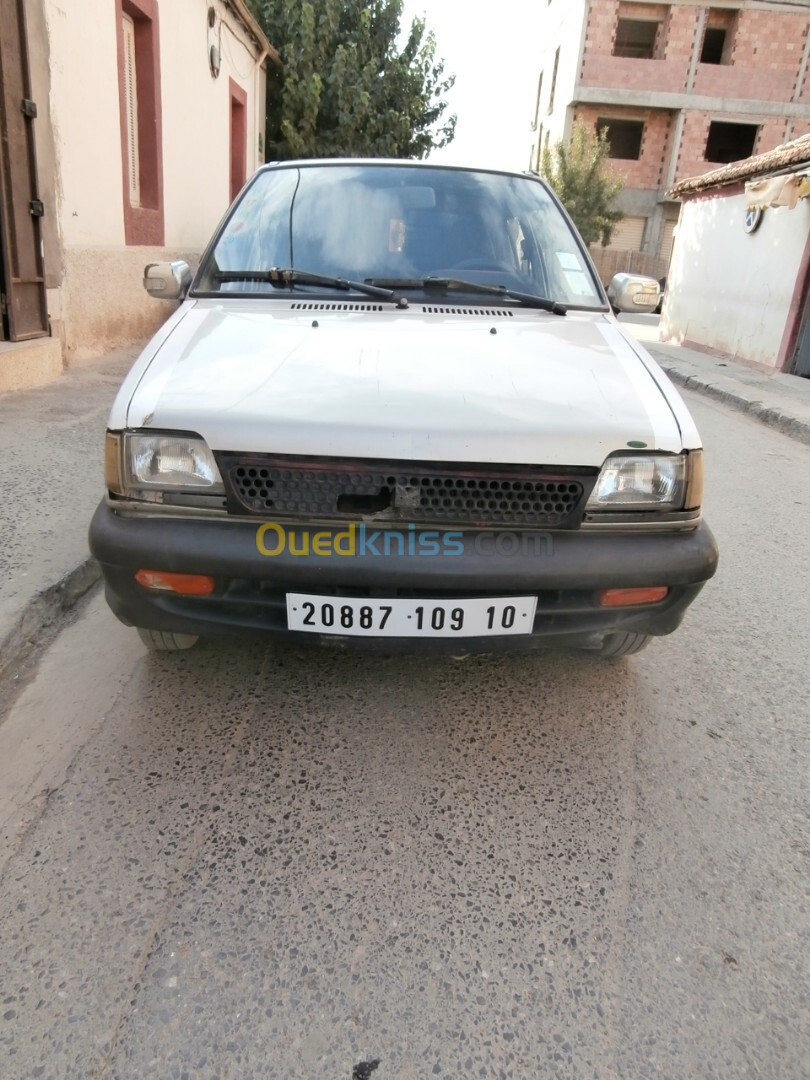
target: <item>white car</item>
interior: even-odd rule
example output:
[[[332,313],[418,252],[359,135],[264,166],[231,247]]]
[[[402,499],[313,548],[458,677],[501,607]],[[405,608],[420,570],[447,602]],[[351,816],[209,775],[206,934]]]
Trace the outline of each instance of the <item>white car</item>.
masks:
[[[228,632],[270,632],[301,640],[458,651],[551,644],[586,648],[611,656],[635,652],[652,636],[671,633],[715,568],[718,550],[701,514],[703,456],[698,432],[680,396],[650,357],[619,326],[581,240],[553,194],[537,176],[434,166],[407,161],[312,160],[267,165],[252,178],[224,219],[193,278],[186,263],[152,264],[144,274],[149,293],[183,301],[134,364],[113,405],[106,445],[106,495],[93,519],[89,542],[103,569],[109,605],[155,649],[187,648],[200,637]]]

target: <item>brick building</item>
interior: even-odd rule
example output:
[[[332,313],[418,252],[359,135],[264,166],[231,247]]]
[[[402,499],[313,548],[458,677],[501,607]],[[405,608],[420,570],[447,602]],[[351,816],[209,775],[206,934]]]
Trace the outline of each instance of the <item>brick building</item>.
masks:
[[[574,121],[580,117],[596,129],[607,128],[614,165],[627,183],[617,203],[627,216],[613,234],[612,249],[637,250],[668,263],[679,206],[665,195],[679,180],[764,151],[810,132],[810,0],[717,0],[711,5],[698,0],[653,3],[636,0],[546,0],[529,167],[537,169],[543,146],[568,137]]]

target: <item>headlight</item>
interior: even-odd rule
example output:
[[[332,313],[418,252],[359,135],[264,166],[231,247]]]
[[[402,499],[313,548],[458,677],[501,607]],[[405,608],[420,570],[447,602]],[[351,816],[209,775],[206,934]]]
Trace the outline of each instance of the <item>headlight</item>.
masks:
[[[213,455],[205,441],[198,437],[165,434],[160,435],[125,434],[123,458],[125,468],[126,486],[130,489],[205,489],[212,493],[224,491],[220,474]]]
[[[608,458],[603,466],[587,505],[587,511],[638,511],[653,510],[678,511],[684,508],[688,477],[687,456],[683,455],[614,455]]]

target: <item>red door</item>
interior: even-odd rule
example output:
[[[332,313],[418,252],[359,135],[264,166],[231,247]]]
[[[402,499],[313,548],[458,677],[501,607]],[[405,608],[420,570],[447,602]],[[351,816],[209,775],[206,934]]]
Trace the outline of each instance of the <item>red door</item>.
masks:
[[[234,200],[244,184],[246,179],[246,161],[247,119],[246,115],[247,99],[246,93],[231,78],[230,83],[230,202]]]

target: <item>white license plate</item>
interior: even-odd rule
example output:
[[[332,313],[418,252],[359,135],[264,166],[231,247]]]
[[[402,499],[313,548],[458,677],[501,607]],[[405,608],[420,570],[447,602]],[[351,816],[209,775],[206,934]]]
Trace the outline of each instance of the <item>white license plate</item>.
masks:
[[[377,637],[474,637],[530,634],[533,626],[537,597],[527,596],[455,600],[441,599],[364,599],[292,593],[287,593],[288,628],[292,630],[325,634]]]

